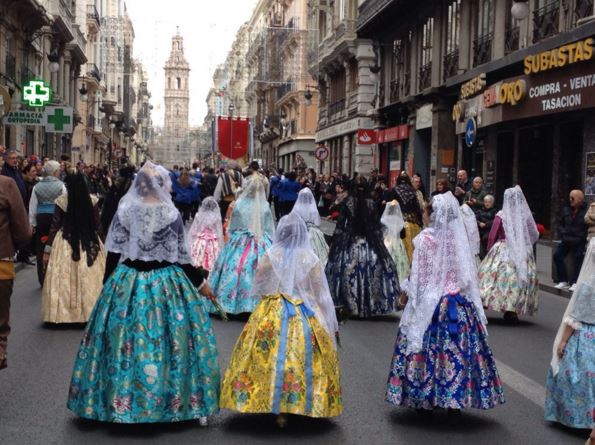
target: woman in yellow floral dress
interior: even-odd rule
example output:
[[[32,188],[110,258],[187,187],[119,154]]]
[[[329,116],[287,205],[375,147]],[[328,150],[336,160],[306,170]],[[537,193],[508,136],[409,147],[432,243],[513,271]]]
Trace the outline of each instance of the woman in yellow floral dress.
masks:
[[[220,407],[246,413],[273,413],[278,415],[277,422],[281,428],[287,424],[285,414],[294,414],[312,417],[335,417],[342,413],[342,401],[339,369],[335,338],[338,331],[338,325],[324,270],[309,244],[307,226],[298,216],[291,214],[280,219],[273,245],[259,263],[251,293],[262,298],[250,318],[236,344],[222,384]]]

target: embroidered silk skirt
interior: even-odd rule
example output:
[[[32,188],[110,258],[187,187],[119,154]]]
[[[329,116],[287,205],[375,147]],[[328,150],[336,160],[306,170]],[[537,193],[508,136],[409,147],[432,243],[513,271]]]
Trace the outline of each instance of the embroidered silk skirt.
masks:
[[[352,241],[347,236],[334,241],[325,270],[328,281],[330,292],[336,306],[344,308],[346,313],[359,318],[390,314],[395,312],[395,299],[400,291],[394,263],[384,245],[378,246],[379,253],[363,238],[357,238]]]
[[[413,240],[422,230],[420,226],[414,223],[409,222],[405,222],[405,239],[404,237],[403,242],[407,255],[409,264],[411,264],[413,259],[413,253],[414,249]]]
[[[196,267],[201,267],[210,272],[213,268],[220,251],[219,243],[216,235],[211,230],[206,230],[205,232],[201,233],[192,241],[191,248],[191,254],[192,264]]]
[[[572,428],[589,429],[595,427],[595,325],[586,325],[580,330],[575,331],[568,341],[565,350],[564,355],[560,362],[559,372],[554,376],[551,368],[547,378],[546,388],[545,419],[549,421],[558,422]]]
[[[308,230],[309,240],[312,248],[319,259],[323,267],[325,267],[328,261],[329,247],[326,241],[323,232],[316,225],[308,223]]]
[[[419,352],[405,355],[407,343],[406,338],[399,329],[387,384],[386,401],[395,405],[418,409],[432,409],[436,407],[456,409],[471,408],[488,409],[504,402],[503,390],[491,349],[488,344],[485,330],[479,319],[474,305],[460,295],[448,295],[443,297],[436,309],[431,324],[425,333],[423,341],[423,349]]]
[[[229,240],[222,249],[209,276],[209,284],[224,310],[228,313],[235,314],[252,312],[258,303],[258,298],[252,297],[250,292],[254,275],[260,259],[273,243],[268,236],[263,234],[263,240],[257,240],[252,233],[247,230],[237,230],[232,232]],[[209,311],[214,314],[216,311],[212,304],[208,303]]]
[[[170,266],[146,272],[140,272],[121,263],[106,283],[86,328],[74,365],[67,406],[80,417],[108,422],[131,423],[169,422],[195,419],[218,412],[219,389],[220,379],[215,338],[209,317],[204,307],[204,300],[179,266]]]
[[[407,254],[402,240],[399,239],[394,242],[390,239],[389,241],[385,240],[385,244],[389,253],[395,264],[398,277],[398,280],[401,282],[409,276],[410,272],[410,266]]]
[[[87,264],[86,253],[81,250],[81,259],[76,262],[72,260],[72,249],[69,243],[64,239],[61,230],[55,236],[50,257],[45,275],[42,293],[42,318],[45,323],[85,323],[89,318],[102,289],[106,258],[106,253],[100,240],[100,249],[94,262],[90,268]]]
[[[221,407],[245,413],[287,413],[315,417],[331,417],[340,415],[342,411],[342,401],[338,358],[332,339],[308,308],[301,302],[282,295],[264,296],[252,314],[236,344],[222,384]]]
[[[508,260],[508,254],[505,240],[496,242],[482,262],[479,269],[480,287],[480,293],[484,307],[498,312],[514,312],[520,315],[533,315],[537,312],[538,304],[538,280],[535,260],[531,249],[527,267],[527,282],[523,284],[519,280],[514,264]]]

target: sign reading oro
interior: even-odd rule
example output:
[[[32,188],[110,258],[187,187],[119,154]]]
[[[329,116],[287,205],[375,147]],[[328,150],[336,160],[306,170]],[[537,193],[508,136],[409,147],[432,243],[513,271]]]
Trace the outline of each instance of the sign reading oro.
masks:
[[[43,81],[39,80],[31,80],[26,84],[22,86],[22,96],[23,102],[27,103],[31,107],[43,107],[51,101],[51,90]]]
[[[9,112],[5,118],[5,123],[9,125],[40,126],[44,126],[46,132],[61,133],[72,133],[73,129],[73,111],[72,107],[46,107],[44,111],[33,111],[25,110]]]

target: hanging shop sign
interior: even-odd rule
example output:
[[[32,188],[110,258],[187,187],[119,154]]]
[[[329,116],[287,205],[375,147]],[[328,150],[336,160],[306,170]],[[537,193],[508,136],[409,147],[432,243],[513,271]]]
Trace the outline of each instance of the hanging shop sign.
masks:
[[[44,81],[40,80],[31,80],[22,86],[22,99],[24,103],[31,107],[43,107],[51,101],[51,89],[46,85]]]
[[[371,129],[359,129],[358,132],[357,136],[357,140],[359,145],[372,145],[376,143],[377,138],[377,134],[375,130]]]
[[[72,133],[73,129],[73,107],[46,107],[43,111],[39,110],[22,110],[9,112],[3,121],[8,125],[39,126],[44,126],[46,132],[57,133]]]
[[[319,145],[316,149],[315,152],[315,156],[318,161],[324,161],[328,158],[329,154],[329,151],[327,147],[323,145]]]
[[[557,68],[561,68],[579,62],[591,60],[593,56],[593,38],[589,38],[536,54],[525,57],[524,62],[524,71],[525,75],[535,74]]]
[[[385,143],[392,142],[409,139],[410,127],[406,124],[396,126],[384,129],[378,131],[377,139],[378,143]]]

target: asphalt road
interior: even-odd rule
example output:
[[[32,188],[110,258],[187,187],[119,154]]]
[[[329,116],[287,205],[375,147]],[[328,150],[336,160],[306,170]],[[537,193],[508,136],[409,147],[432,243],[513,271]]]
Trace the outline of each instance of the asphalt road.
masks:
[[[398,318],[370,321],[350,321],[341,328],[342,346],[340,353],[345,414],[335,419],[321,420],[291,417],[288,429],[279,430],[270,415],[245,415],[224,411],[211,419],[208,427],[204,428],[193,422],[170,425],[112,425],[79,420],[65,408],[72,364],[82,333],[82,326],[51,328],[40,323],[40,292],[33,266],[18,273],[13,296],[12,318],[13,330],[9,340],[9,368],[0,373],[0,445],[67,444],[177,444],[277,443],[344,444],[522,444],[583,445],[588,434],[543,422],[543,388],[551,354],[551,346],[567,300],[554,295],[542,293],[538,315],[513,327],[502,324],[499,314],[490,314],[490,340],[505,387],[506,404],[489,411],[468,410],[455,423],[442,412],[423,417],[414,411],[392,407],[382,400],[397,327]],[[233,346],[243,327],[243,321],[222,322],[214,319],[222,372],[227,365]]]

